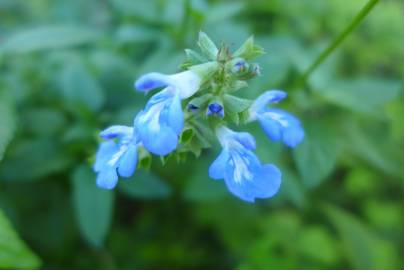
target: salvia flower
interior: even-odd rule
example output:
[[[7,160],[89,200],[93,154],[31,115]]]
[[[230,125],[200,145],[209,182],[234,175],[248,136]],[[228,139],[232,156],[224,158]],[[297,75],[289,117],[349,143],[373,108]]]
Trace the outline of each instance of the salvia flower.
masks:
[[[269,138],[275,141],[279,141],[282,140],[288,147],[294,147],[301,142],[304,137],[304,131],[299,120],[291,114],[283,110],[275,108],[269,108],[268,104],[276,103],[284,99],[288,95],[284,92],[279,90],[271,90],[264,93],[257,98],[249,109],[249,121],[258,120],[261,126]]]
[[[268,198],[276,194],[280,186],[281,180],[281,173],[277,167],[271,164],[261,164],[259,160],[252,151],[255,147],[255,141],[251,134],[244,132],[235,132],[226,127],[222,126],[216,130],[217,136],[222,147],[222,152],[209,168],[209,176],[214,179],[224,179],[227,187],[231,193],[245,201],[254,202],[256,198]]]
[[[163,156],[173,151],[177,148],[179,134],[181,133],[184,125],[184,117],[178,92],[171,87],[168,87],[151,97],[144,110],[139,113],[135,120],[135,126],[144,147],[152,153]]]
[[[100,137],[106,140],[100,144],[100,146],[96,155],[96,160],[94,166],[94,171],[98,173],[97,180],[97,185],[102,188],[111,189],[116,186],[118,179],[118,174],[123,177],[128,177],[132,176],[136,169],[137,163],[137,149],[138,141],[133,128],[134,127],[122,126],[115,125],[117,126],[111,126],[100,133]]]
[[[277,103],[286,97],[286,93],[278,90],[267,91],[254,100],[242,98],[234,93],[249,86],[247,81],[261,74],[261,70],[258,64],[250,61],[263,53],[263,49],[254,43],[252,36],[234,53],[224,43],[218,48],[206,34],[200,33],[198,43],[201,53],[189,49],[185,50],[187,58],[181,66],[182,71],[175,74],[167,74],[152,72],[141,76],[134,82],[135,90],[146,93],[157,90],[150,98],[135,118],[133,127],[123,126],[113,126],[99,133],[105,141],[101,143],[96,156],[94,170],[97,174],[97,186],[109,189],[116,187],[119,176],[130,177],[138,167],[145,168],[150,166],[150,153],[160,156],[163,163],[171,157],[176,157],[177,161],[184,161],[190,152],[198,158],[203,149],[211,147],[216,139],[220,142],[221,152],[209,168],[209,176],[216,180],[223,179],[230,193],[245,201],[249,202],[274,196],[280,188],[282,174],[274,164],[262,164],[254,152],[256,145],[254,137],[246,132],[236,132],[226,126],[232,124],[238,126],[253,121],[258,121],[270,139],[283,142],[292,148],[302,141],[304,132],[299,120],[291,114],[283,110],[269,107],[272,103]]]

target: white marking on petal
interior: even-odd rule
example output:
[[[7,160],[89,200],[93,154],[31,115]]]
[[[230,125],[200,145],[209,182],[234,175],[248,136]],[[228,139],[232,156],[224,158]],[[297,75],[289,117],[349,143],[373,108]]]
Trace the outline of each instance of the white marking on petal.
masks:
[[[126,143],[125,145],[121,145],[119,151],[115,153],[107,163],[109,166],[114,167],[115,167],[120,158],[125,152],[127,150],[128,146]]]
[[[250,164],[249,160],[244,157],[243,157],[237,153],[233,153],[233,154],[230,161],[233,166],[234,170],[233,175],[235,182],[241,184],[242,180],[247,180],[251,181],[253,179],[253,175],[250,171],[248,167],[249,163]]]
[[[185,99],[191,96],[199,89],[201,82],[201,78],[194,72],[190,70],[179,73],[170,76],[171,85],[178,91],[179,91],[179,95],[181,99]]]
[[[275,113],[271,112],[267,112],[263,114],[266,115],[276,121],[280,123],[283,127],[287,127],[289,126],[289,122],[280,114]]]

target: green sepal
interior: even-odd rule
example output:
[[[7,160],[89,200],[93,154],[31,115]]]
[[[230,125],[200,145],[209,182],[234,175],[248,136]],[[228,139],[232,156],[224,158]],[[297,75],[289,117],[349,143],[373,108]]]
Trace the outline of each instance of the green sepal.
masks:
[[[138,147],[138,162],[137,169],[143,169],[148,170],[151,168],[152,158],[151,154],[142,146]]]
[[[182,69],[186,69],[190,67],[191,66],[200,64],[204,63],[208,61],[208,59],[199,53],[193,50],[189,49],[185,49],[186,56],[186,60],[181,66]]]
[[[212,62],[207,62],[202,64],[190,66],[188,69],[193,71],[194,72],[199,75],[199,76],[202,80],[202,84],[203,83],[211,79],[215,72],[216,73],[217,72],[219,68],[219,64],[215,61],[210,61]]]
[[[200,31],[199,34],[199,36],[197,44],[198,45],[202,52],[208,59],[212,60],[216,60],[218,55],[218,49],[214,43],[204,32]]]
[[[254,39],[252,35],[251,37],[249,37],[239,49],[234,52],[233,56],[236,57],[240,57],[245,59],[246,60],[251,60],[265,53],[264,49],[261,47],[255,44],[254,43]]]
[[[180,144],[186,144],[192,139],[194,135],[194,131],[193,131],[192,127],[187,127],[189,128],[185,128],[182,133],[181,132],[180,138],[179,140]]]
[[[226,94],[223,97],[224,108],[230,113],[239,113],[246,110],[251,106],[252,102],[251,100],[240,98],[232,95]]]
[[[233,93],[243,88],[244,88],[248,87],[248,83],[246,81],[240,80],[234,80],[226,87],[225,91],[228,93]]]
[[[199,108],[199,109],[205,107],[212,98],[213,96],[213,95],[209,93],[198,97],[193,98],[189,103]]]

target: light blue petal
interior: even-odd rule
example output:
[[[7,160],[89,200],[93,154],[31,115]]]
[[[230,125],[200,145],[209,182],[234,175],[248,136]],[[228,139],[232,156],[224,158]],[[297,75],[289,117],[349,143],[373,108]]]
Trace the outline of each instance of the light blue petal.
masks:
[[[279,190],[281,183],[281,179],[282,175],[279,169],[275,165],[271,164],[267,164],[262,166],[259,172],[254,179],[254,188],[251,189],[253,193],[256,198],[269,198],[275,195]]]
[[[98,187],[106,189],[113,189],[116,185],[118,181],[118,176],[116,172],[116,168],[114,167],[113,167],[104,168],[104,169],[98,173],[96,182]]]
[[[235,182],[230,169],[226,171],[225,180],[227,186],[230,192],[245,201],[250,202],[254,202],[256,198],[269,198],[273,196],[278,192],[281,182],[281,172],[274,165],[268,164],[255,169],[251,172],[255,175],[251,181],[246,179],[240,182]]]
[[[280,101],[287,97],[287,93],[283,91],[279,90],[269,90],[271,91],[267,91],[262,94],[256,99],[252,105],[253,110],[257,112],[264,110],[267,105],[271,103],[275,103]]]
[[[271,118],[260,115],[258,116],[258,120],[261,126],[266,134],[271,140],[276,141],[277,141],[281,140],[282,136],[282,126],[276,121]]]
[[[145,107],[145,111],[149,110],[152,106],[158,103],[165,102],[165,101],[169,102],[168,100],[172,98],[173,98],[173,93],[168,90],[170,89],[167,88],[155,94],[150,98]]]
[[[107,140],[116,138],[121,137],[128,137],[132,136],[133,132],[133,128],[131,127],[120,125],[114,125],[100,132],[99,136],[102,138]]]
[[[154,72],[143,75],[135,82],[135,88],[139,91],[147,92],[156,88],[163,87],[169,84],[169,78],[167,75],[155,72]]]
[[[239,150],[231,153],[231,157],[233,161],[243,159],[244,161],[243,163],[237,162],[228,162],[225,171],[225,175],[224,179],[227,187],[231,193],[245,201],[250,202],[254,202],[257,193],[260,192],[255,186],[254,182],[257,174],[261,173],[261,167],[260,163],[258,159],[252,151],[246,150]],[[241,175],[241,178],[235,180],[235,175]],[[235,171],[239,170],[237,174]]]
[[[95,163],[93,167],[94,171],[97,172],[101,171],[106,165],[106,164],[111,158],[119,149],[117,145],[114,141],[107,141],[101,143],[98,150],[96,155],[96,159]]]
[[[247,149],[251,150],[256,148],[256,142],[254,138],[250,133],[246,132],[236,132],[234,136],[235,139],[239,142]]]
[[[133,144],[130,144],[127,149],[125,153],[122,156],[119,161],[118,170],[119,175],[123,177],[128,177],[132,176],[136,169],[137,163],[137,146]]]
[[[184,115],[182,110],[180,98],[177,94],[173,99],[172,102],[169,107],[168,112],[168,121],[167,125],[171,127],[178,136],[182,131],[184,126]]]
[[[302,141],[304,137],[304,131],[299,120],[293,115],[283,110],[279,109],[270,109],[266,111],[273,115],[277,117],[272,118],[280,124],[281,128],[282,137],[282,141],[287,145],[291,147],[294,147]]]
[[[291,126],[283,131],[283,142],[288,146],[293,148],[294,147],[298,145],[303,139],[305,135],[303,128],[299,125],[295,126]]]
[[[220,154],[210,166],[209,169],[209,176],[213,179],[217,180],[222,179],[224,178],[225,170],[228,161],[230,156],[229,157],[229,152],[226,150],[224,148]]]
[[[154,154],[163,156],[168,154],[173,151],[177,148],[178,141],[178,137],[176,133],[170,128],[164,125],[161,125],[158,131],[151,130],[147,125],[141,125],[137,127],[140,139],[141,140],[145,148],[150,152]]]

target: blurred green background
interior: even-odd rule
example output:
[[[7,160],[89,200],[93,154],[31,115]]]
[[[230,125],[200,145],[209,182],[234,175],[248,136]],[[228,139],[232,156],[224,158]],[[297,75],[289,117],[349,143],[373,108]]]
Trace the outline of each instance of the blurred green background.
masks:
[[[197,0],[188,1],[70,0],[0,0],[0,180],[0,268],[5,269],[282,269],[404,269],[404,88],[404,1],[381,0],[363,21],[307,80],[299,79],[318,56],[353,19],[368,1],[362,0],[271,0],[219,1]],[[242,95],[253,98],[266,89],[285,89],[290,97],[279,106],[293,112],[303,121],[306,132],[305,141],[294,150],[268,140],[257,124],[244,127],[256,136],[258,147],[257,152],[262,161],[276,163],[284,173],[281,192],[273,199],[248,204],[230,195],[223,182],[210,180],[206,170],[220,149],[216,147],[206,151],[198,158],[190,156],[186,162],[178,164],[172,159],[163,167],[158,157],[154,158],[151,172],[138,171],[131,181],[120,181],[118,188],[110,192],[97,189],[91,166],[98,143],[97,132],[111,124],[131,124],[134,115],[145,103],[148,97],[133,91],[133,82],[141,74],[152,71],[175,73],[185,57],[184,48],[195,48],[198,31],[202,29],[217,43],[225,40],[234,50],[251,34],[268,53],[260,58],[263,76],[254,79]]]

